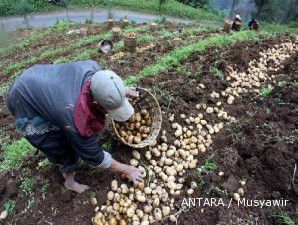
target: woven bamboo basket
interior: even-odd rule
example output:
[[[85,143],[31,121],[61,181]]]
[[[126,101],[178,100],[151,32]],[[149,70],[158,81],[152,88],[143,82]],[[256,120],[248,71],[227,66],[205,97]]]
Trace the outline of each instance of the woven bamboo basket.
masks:
[[[137,43],[137,37],[132,38],[128,38],[124,37],[124,48],[125,50],[133,52],[136,51]]]
[[[114,20],[110,19],[107,21],[107,27],[108,29],[112,29],[114,25]]]
[[[229,20],[225,20],[223,30],[224,32],[229,33],[231,32],[232,24],[233,23]]]
[[[107,122],[110,127],[113,136],[124,144],[129,146],[133,148],[143,148],[149,146],[150,142],[156,139],[159,134],[161,128],[162,120],[162,115],[160,107],[158,102],[154,96],[147,90],[142,88],[136,88],[139,93],[139,100],[136,104],[135,106],[135,110],[143,109],[147,109],[150,113],[152,117],[152,120],[151,131],[146,139],[144,139],[141,143],[137,144],[131,144],[126,142],[119,134],[116,128],[115,127],[115,123],[112,118],[108,116],[107,118]]]

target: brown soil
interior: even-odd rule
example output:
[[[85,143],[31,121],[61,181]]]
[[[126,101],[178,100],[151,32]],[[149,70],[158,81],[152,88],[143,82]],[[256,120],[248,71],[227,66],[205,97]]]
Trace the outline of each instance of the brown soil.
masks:
[[[225,105],[225,109],[240,122],[233,126],[229,127],[215,136],[214,144],[207,155],[211,155],[218,166],[218,171],[223,171],[225,175],[221,177],[212,173],[201,177],[196,173],[189,173],[188,186],[193,181],[203,180],[203,185],[193,197],[212,198],[222,198],[227,204],[233,194],[240,188],[239,180],[246,180],[247,183],[244,188],[246,199],[286,199],[290,201],[283,210],[295,219],[295,204],[297,200],[297,177],[296,183],[292,185],[292,179],[295,162],[297,162],[297,118],[297,89],[292,86],[297,77],[298,66],[297,55],[286,63],[285,69],[276,73],[281,74],[279,79],[288,82],[285,86],[276,87],[270,97],[265,99],[260,99],[255,96],[243,96],[232,106]],[[209,49],[205,55],[194,53],[183,65],[189,74],[189,79],[174,69],[166,74],[162,73],[150,79],[143,81],[143,86],[149,86],[158,83],[160,89],[167,91],[167,95],[160,99],[165,114],[174,113],[178,116],[181,112],[196,115],[195,103],[202,102],[212,104],[209,94],[213,91],[219,92],[225,89],[226,85],[224,81],[211,74],[209,70],[213,65],[224,70],[226,65],[231,65],[241,71],[246,71],[249,61],[256,58],[260,51],[283,41],[285,37],[277,39],[263,41],[257,45],[252,42],[242,42],[220,52],[222,60],[218,61],[218,50],[214,48]],[[256,207],[246,208],[235,204],[230,208],[210,206],[200,207],[196,206],[181,214],[178,224],[260,224],[265,225],[280,224],[272,215],[273,211],[279,211],[277,207],[260,208]],[[206,88],[203,93],[195,88],[199,82],[205,84]],[[168,109],[169,94],[175,99]],[[164,130],[172,129],[166,120]],[[181,207],[181,198],[177,206],[177,210]],[[201,71],[197,77],[193,77],[197,71]],[[204,165],[204,156],[199,164]],[[208,120],[216,121],[216,118],[208,118]],[[194,79],[189,83],[190,78]]]
[[[291,177],[293,173],[293,165],[297,157],[297,133],[296,139],[292,140],[293,133],[297,124],[297,90],[290,83],[297,78],[297,55],[287,62],[284,69],[278,72],[282,80],[286,80],[288,84],[275,88],[271,96],[265,99],[260,99],[255,96],[243,96],[232,106],[225,105],[226,109],[240,121],[237,125],[229,126],[216,136],[211,149],[199,161],[199,165],[203,165],[206,156],[214,155],[214,159],[218,167],[217,172],[222,170],[225,174],[222,178],[213,172],[199,177],[198,173],[189,173],[186,184],[188,187],[192,180],[204,182],[194,196],[199,197],[222,197],[225,202],[229,201],[231,194],[239,188],[239,180],[244,178],[247,182],[244,188],[246,199],[263,199],[282,198],[290,200],[290,204],[283,210],[293,218],[295,211],[294,205],[297,201],[297,183],[291,185]],[[56,168],[50,166],[37,170],[37,164],[44,157],[40,155],[28,158],[19,171],[11,171],[0,178],[0,206],[4,205],[8,199],[14,199],[18,201],[16,207],[8,219],[9,224],[48,224],[90,224],[90,220],[94,213],[94,208],[87,202],[95,192],[101,204],[103,203],[112,179],[122,179],[107,172],[92,171],[84,166],[78,170],[78,181],[91,185],[89,190],[81,195],[70,193],[63,188],[63,180]],[[246,42],[239,43],[232,47],[220,50],[213,48],[208,49],[205,54],[195,54],[183,63],[188,75],[174,69],[166,73],[161,73],[154,77],[143,81],[142,86],[149,88],[156,93],[165,116],[169,113],[175,113],[177,121],[182,120],[177,116],[181,113],[197,113],[194,107],[197,102],[213,102],[208,96],[213,91],[219,91],[225,88],[226,83],[209,72],[212,65],[224,70],[225,65],[232,65],[242,71],[246,69],[249,61],[257,57],[260,50],[265,49],[283,41],[286,37],[280,37],[258,43]],[[178,224],[204,224],[208,225],[221,224],[250,224],[246,221],[254,221],[258,217],[258,224],[266,225],[278,224],[271,216],[272,208],[251,208],[237,207],[234,203],[230,209],[223,207],[194,207],[180,215]],[[31,170],[25,177],[33,177],[36,181],[32,196],[22,196],[20,185],[27,167]],[[131,157],[130,149],[113,141],[113,157],[122,162],[128,162]],[[1,114],[1,122],[9,133],[11,118],[7,115],[7,120],[2,119],[5,114]],[[163,129],[168,131],[169,136],[172,129],[169,122],[164,118]],[[195,88],[197,84],[203,82],[207,88],[203,92]],[[43,195],[42,188],[47,180],[51,184]],[[28,200],[36,199],[28,210]],[[124,74],[124,66],[117,66],[118,70]],[[179,210],[183,195],[180,197],[177,206]],[[216,118],[210,117],[206,119],[216,121]],[[222,59],[219,63],[219,53]],[[103,140],[108,139],[103,135]],[[22,211],[27,209],[26,213]]]
[[[205,38],[210,35],[211,31],[210,33],[198,34],[191,38],[187,36],[181,36],[179,40],[173,41],[168,38],[161,39],[159,40],[153,41],[154,47],[142,52],[143,53],[137,52],[125,52],[125,56],[119,60],[111,60],[110,56],[106,54],[101,54],[93,59],[97,61],[101,59],[105,60],[108,68],[114,71],[118,74],[124,79],[131,75],[138,74],[144,67],[144,65],[149,66],[156,62],[162,56],[180,46],[193,43],[197,41]],[[145,42],[137,47],[143,47],[148,46],[151,42]]]
[[[22,49],[14,52],[9,55],[3,59],[1,59],[1,63],[0,72],[1,78],[0,85],[4,84],[8,82],[12,79],[12,75],[18,71],[13,71],[5,75],[4,72],[5,68],[14,62],[18,62],[24,59],[32,57],[33,55],[37,56],[46,50],[51,50],[66,46],[77,41],[81,38],[90,36],[91,35],[97,35],[106,32],[107,28],[104,24],[102,25],[94,24],[96,25],[84,25],[83,27],[87,29],[87,34],[75,34],[67,35],[65,34],[68,30],[75,29],[75,27],[71,27],[71,29],[66,30],[59,33],[55,32],[51,35],[45,37],[41,39],[32,45],[26,47],[26,50]],[[36,61],[35,64],[47,64],[52,63],[58,58],[62,57],[71,58],[75,51],[66,51],[68,52],[59,53],[52,57],[48,57],[44,59]],[[170,33],[170,31],[175,31],[181,26],[177,24],[166,23],[153,32],[152,35],[156,35],[161,29],[168,29]],[[97,43],[91,43],[79,48],[75,49],[76,52],[85,50],[89,48],[97,48]],[[111,60],[108,58],[112,55],[108,54],[108,55],[99,54],[92,59],[98,60],[102,58],[107,60],[109,64]],[[147,31],[141,31],[137,33],[140,35],[147,33]],[[137,24],[133,27],[140,27],[144,26],[144,24]],[[117,68],[122,65],[120,61],[117,63]],[[26,68],[32,66],[32,64],[27,64]],[[125,60],[131,60],[130,57]],[[119,23],[116,23],[115,26],[119,25]],[[139,69],[143,67],[139,65]]]
[[[105,31],[105,27],[103,25],[94,24],[90,25],[85,25],[82,27],[86,29],[86,33],[72,34],[67,34],[68,31],[77,29],[73,26],[70,26],[68,29],[62,30],[58,32],[54,32],[41,38],[35,42],[25,48],[27,50],[22,49],[15,51],[11,52],[10,54],[5,56],[5,59],[1,58],[1,67],[4,68],[8,66],[12,63],[17,61],[21,61],[31,57],[35,55],[41,54],[43,52],[47,50],[51,50],[66,46],[73,43],[82,38],[92,35],[97,35]]]

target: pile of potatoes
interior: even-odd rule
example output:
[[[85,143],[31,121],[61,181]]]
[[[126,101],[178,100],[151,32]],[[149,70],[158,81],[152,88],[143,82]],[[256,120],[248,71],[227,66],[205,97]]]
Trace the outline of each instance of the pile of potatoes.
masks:
[[[118,133],[122,139],[126,142],[130,144],[138,144],[140,143],[147,138],[151,131],[152,121],[152,117],[150,113],[147,109],[143,109],[138,111],[129,119],[129,121],[122,123],[117,122],[115,123],[115,127]]]
[[[137,34],[135,32],[131,31],[124,35],[124,37],[128,39],[133,39],[137,37]]]
[[[227,104],[233,104],[235,97],[239,97],[243,93],[253,92],[259,95],[261,87],[264,82],[275,84],[275,75],[269,75],[268,73],[273,71],[277,71],[283,68],[282,62],[291,56],[295,52],[298,50],[298,45],[292,42],[288,42],[276,45],[272,48],[262,52],[260,52],[260,58],[257,60],[253,60],[249,63],[249,67],[247,72],[242,72],[240,73],[229,66],[227,69],[228,70],[228,74],[225,79],[229,82],[229,86],[223,91],[221,93],[222,96],[227,98]],[[268,86],[269,88],[272,86]]]
[[[216,92],[211,92],[210,97],[216,100],[214,104],[210,105],[203,103],[199,103],[194,107],[198,110],[197,115],[191,115],[179,114],[181,123],[175,122],[175,114],[168,114],[169,121],[172,125],[171,135],[173,139],[167,139],[167,132],[163,130],[161,136],[161,142],[154,141],[150,141],[150,147],[144,152],[145,159],[149,162],[145,167],[140,165],[141,154],[136,150],[132,151],[133,158],[130,162],[130,164],[140,169],[143,173],[144,179],[146,176],[145,182],[131,187],[124,183],[120,184],[114,179],[111,184],[111,191],[107,193],[107,202],[100,208],[95,208],[96,214],[92,219],[93,225],[113,225],[118,224],[123,225],[130,224],[135,225],[139,224],[143,225],[147,225],[167,219],[172,222],[177,222],[179,215],[174,206],[175,199],[182,194],[189,196],[193,196],[198,186],[195,181],[191,182],[191,186],[185,189],[185,175],[187,170],[197,168],[198,164],[197,158],[208,150],[213,142],[213,137],[222,130],[227,122],[234,122],[237,120],[228,114],[223,105],[224,100],[221,98],[226,98],[227,104],[233,104],[237,97],[253,88],[260,88],[262,80],[259,75],[263,75],[268,81],[272,76],[265,74],[269,69],[265,62],[269,58],[271,53],[279,54],[274,61],[279,63],[274,63],[281,69],[283,60],[293,53],[297,48],[294,44],[288,43],[276,47],[261,54],[261,59],[257,62],[250,63],[250,70],[246,73],[238,73],[231,68],[229,74],[226,78],[230,85],[220,93]],[[146,138],[151,128],[151,116],[149,112],[141,110],[134,115],[129,122],[117,125],[117,129],[122,138],[128,142],[133,143],[139,143],[140,139]],[[235,200],[239,200],[244,194],[245,181],[240,181],[241,186],[237,192],[231,194]],[[204,84],[199,84],[198,88],[202,90],[205,88]],[[218,122],[213,122],[214,120],[209,118],[218,118]],[[219,172],[217,176],[223,176],[224,172]],[[146,133],[142,127],[147,127]]]
[[[174,199],[170,199],[165,188],[158,185],[154,181],[147,186],[143,183],[139,183],[133,187],[129,187],[123,183],[120,186],[117,181],[113,180],[111,184],[111,190],[107,194],[107,199],[106,204],[101,207],[100,211],[96,210],[96,215],[92,219],[93,225],[98,225],[107,224],[111,225],[118,224],[122,225],[131,224],[135,224],[148,225],[156,221],[161,221],[163,217],[169,216],[170,212],[173,207]]]

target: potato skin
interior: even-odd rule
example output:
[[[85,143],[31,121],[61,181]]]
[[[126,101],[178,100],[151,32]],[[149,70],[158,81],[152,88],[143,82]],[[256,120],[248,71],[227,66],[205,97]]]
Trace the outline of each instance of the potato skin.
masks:
[[[140,111],[136,111],[135,114],[133,114],[129,120],[123,123],[119,123],[115,122],[115,127],[118,133],[124,141],[125,141],[130,144],[134,144],[132,143],[138,144],[140,143],[147,138],[151,131],[151,127],[152,123],[150,112],[146,109],[141,109]]]

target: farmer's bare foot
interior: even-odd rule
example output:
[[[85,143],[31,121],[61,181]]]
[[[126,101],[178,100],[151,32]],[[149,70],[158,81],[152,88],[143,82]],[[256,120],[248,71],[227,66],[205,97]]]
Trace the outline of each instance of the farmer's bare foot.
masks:
[[[69,190],[74,191],[80,194],[81,193],[82,193],[88,189],[89,187],[86,185],[80,184],[74,180],[75,173],[73,172],[69,172],[71,173],[62,173],[62,174],[65,179],[65,183],[64,181],[65,188]]]
[[[64,186],[65,184],[65,188],[69,190],[74,191],[80,194],[87,190],[89,187],[87,185],[79,184],[78,182],[74,181],[73,182],[65,181]]]

